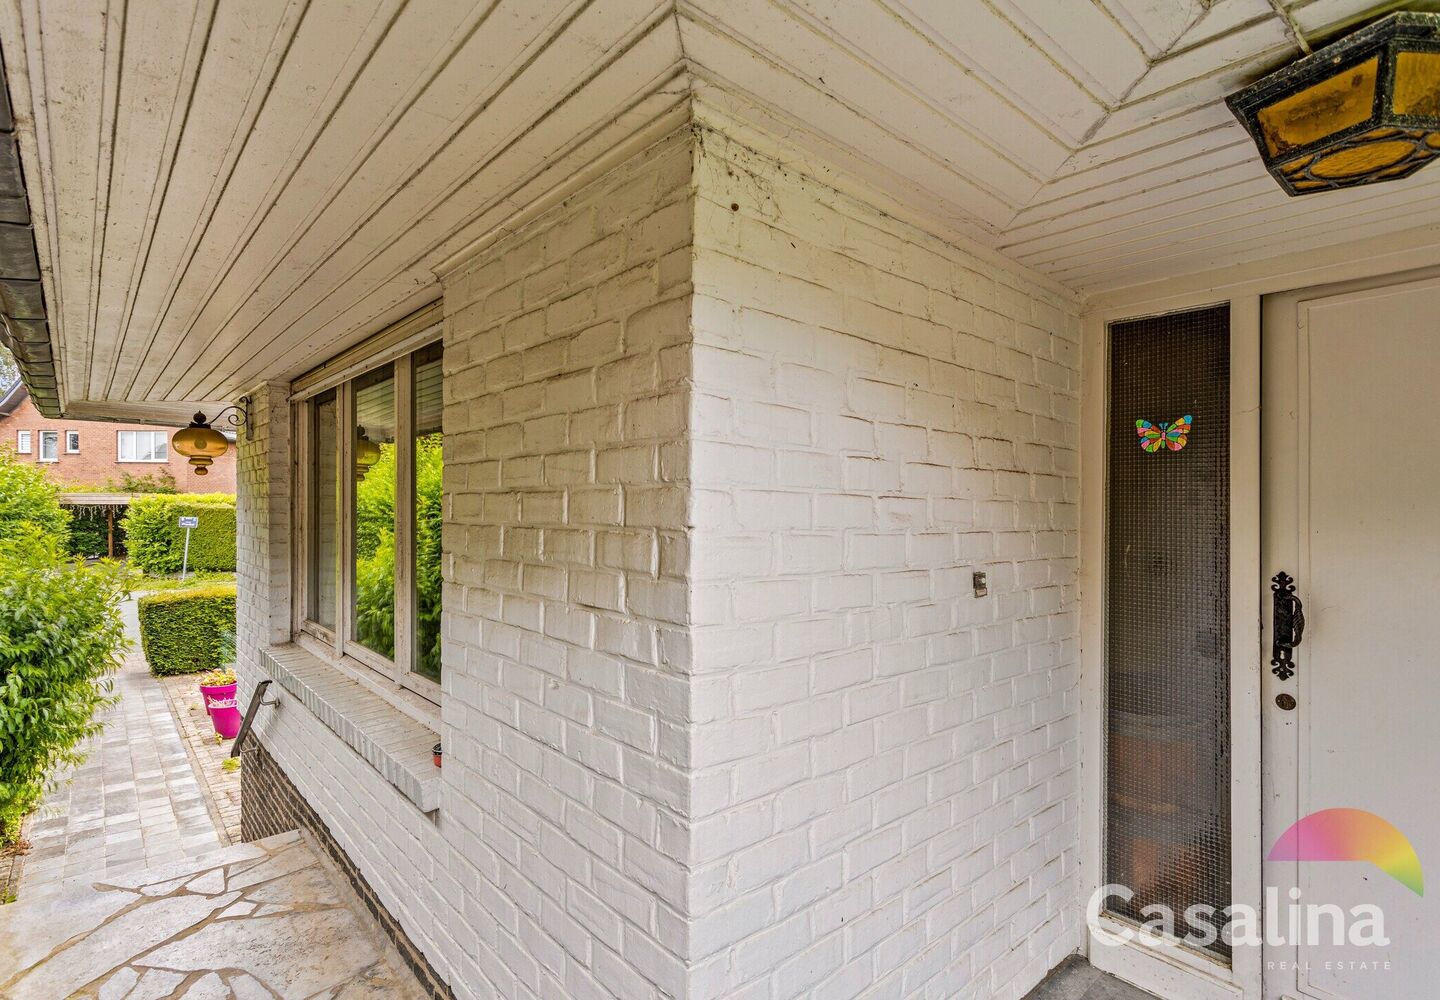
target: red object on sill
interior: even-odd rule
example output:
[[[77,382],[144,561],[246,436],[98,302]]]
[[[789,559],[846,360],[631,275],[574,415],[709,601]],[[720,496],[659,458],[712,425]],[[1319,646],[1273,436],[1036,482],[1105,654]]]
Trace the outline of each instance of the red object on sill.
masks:
[[[439,768],[442,767],[442,754],[443,756],[442,744],[436,743],[432,749],[432,759],[435,767]]]

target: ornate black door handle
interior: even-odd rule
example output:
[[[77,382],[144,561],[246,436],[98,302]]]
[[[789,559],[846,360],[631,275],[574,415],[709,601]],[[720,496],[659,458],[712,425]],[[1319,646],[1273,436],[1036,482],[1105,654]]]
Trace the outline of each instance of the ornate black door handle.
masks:
[[[1272,626],[1272,671],[1280,680],[1287,680],[1295,674],[1293,651],[1302,642],[1305,624],[1303,603],[1297,595],[1295,580],[1282,570],[1272,578],[1273,611]]]

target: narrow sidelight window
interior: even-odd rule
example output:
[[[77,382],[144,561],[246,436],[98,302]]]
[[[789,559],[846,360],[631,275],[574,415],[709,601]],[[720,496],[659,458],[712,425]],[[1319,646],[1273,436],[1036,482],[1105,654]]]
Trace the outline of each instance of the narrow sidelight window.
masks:
[[[32,453],[32,432],[28,430],[21,430],[17,432],[17,453],[27,455]]]
[[[58,446],[59,436],[57,431],[40,431],[40,446],[39,461],[48,463],[58,461]]]
[[[1176,936],[1197,938],[1209,928],[1188,926],[1184,914],[1194,905],[1221,911],[1231,903],[1229,580],[1229,309],[1220,307],[1111,324],[1107,458],[1105,871],[1102,883],[1125,885],[1135,894],[1130,902],[1108,901],[1115,916],[1144,923],[1148,906],[1159,903],[1177,915]],[[1204,948],[1224,961],[1231,951],[1222,939]]]

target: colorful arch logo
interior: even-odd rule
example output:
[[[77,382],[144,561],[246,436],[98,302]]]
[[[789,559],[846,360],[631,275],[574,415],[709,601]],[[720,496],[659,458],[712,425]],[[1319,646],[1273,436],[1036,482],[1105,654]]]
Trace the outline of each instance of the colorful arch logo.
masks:
[[[1274,861],[1369,861],[1420,896],[1424,896],[1424,879],[1420,859],[1405,835],[1383,818],[1361,809],[1335,808],[1315,812],[1296,822],[1277,840],[1267,859]]]

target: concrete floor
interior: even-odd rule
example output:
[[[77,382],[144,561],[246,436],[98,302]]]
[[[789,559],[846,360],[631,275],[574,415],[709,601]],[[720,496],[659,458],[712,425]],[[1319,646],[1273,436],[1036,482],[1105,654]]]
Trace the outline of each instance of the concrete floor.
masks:
[[[1055,969],[1047,979],[1026,996],[1023,1000],[1158,1000],[1153,995],[1097,970],[1084,959],[1078,956],[1072,956]]]

